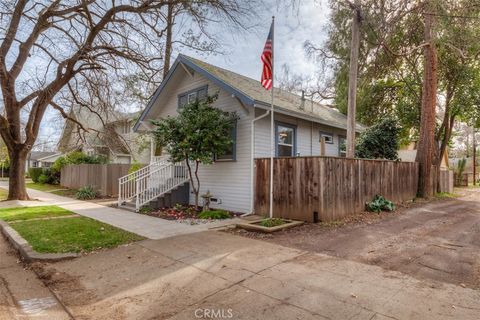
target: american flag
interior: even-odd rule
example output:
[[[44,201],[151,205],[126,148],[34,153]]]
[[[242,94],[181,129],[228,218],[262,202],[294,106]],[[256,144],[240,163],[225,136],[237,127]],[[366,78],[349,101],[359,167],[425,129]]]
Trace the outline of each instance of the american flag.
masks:
[[[273,81],[273,47],[272,49],[273,43],[273,20],[271,26],[261,57],[263,63],[263,67],[261,79],[261,85],[267,90],[271,89]]]

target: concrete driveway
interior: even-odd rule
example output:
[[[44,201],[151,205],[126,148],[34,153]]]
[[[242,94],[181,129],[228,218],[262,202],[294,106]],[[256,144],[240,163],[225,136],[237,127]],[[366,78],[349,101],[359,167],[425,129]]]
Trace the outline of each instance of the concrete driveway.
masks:
[[[426,279],[417,279],[396,271],[389,271],[376,266],[291,248],[216,231],[208,231],[159,240],[149,240],[86,256],[75,260],[35,266],[45,281],[74,316],[79,319],[316,319],[478,319],[480,312],[480,291]]]
[[[353,224],[327,230],[318,225],[310,224],[282,233],[274,235],[265,240],[288,247],[321,253],[382,267],[383,269],[399,271],[417,278],[449,283],[480,290],[480,188],[458,190],[466,195],[455,199],[439,200],[415,205],[396,214],[386,214],[382,220],[372,223]]]

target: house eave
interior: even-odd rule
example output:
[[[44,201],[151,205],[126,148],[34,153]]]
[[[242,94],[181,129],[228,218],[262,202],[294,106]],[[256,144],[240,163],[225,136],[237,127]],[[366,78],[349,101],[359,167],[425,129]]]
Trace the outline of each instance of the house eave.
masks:
[[[296,112],[291,110],[287,110],[278,106],[274,106],[274,111],[279,113],[301,119],[321,124],[327,126],[343,130],[347,130],[347,126],[338,125],[319,118],[319,117],[313,114],[309,115],[305,114],[301,112]],[[262,101],[257,101],[256,99],[255,103],[255,107],[257,107],[266,110],[270,110],[271,105]],[[357,127],[355,131],[359,133],[364,130]]]

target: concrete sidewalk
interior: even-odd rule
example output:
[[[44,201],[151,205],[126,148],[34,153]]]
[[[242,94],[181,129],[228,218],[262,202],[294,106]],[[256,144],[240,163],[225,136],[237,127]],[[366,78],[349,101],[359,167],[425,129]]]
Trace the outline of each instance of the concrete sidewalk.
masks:
[[[237,219],[232,219],[204,224],[194,225],[189,225],[181,223],[130,212],[120,209],[105,206],[91,202],[78,200],[32,189],[27,189],[29,196],[40,201],[13,201],[10,203],[6,202],[2,207],[9,206],[17,206],[21,205],[26,206],[55,205],[71,211],[80,215],[94,219],[142,236],[151,239],[161,239],[179,235],[205,231],[212,228],[216,228],[235,223]],[[8,182],[0,181],[0,187],[8,190]]]
[[[80,319],[172,319],[176,320],[206,318],[275,320],[280,319],[406,319],[431,320],[448,319],[477,320],[480,313],[480,291],[435,281],[418,279],[398,272],[386,270],[379,267],[294,249],[220,232],[204,232],[157,240],[148,240],[68,261],[43,265],[39,272],[52,276],[47,282],[59,295],[70,312]],[[212,317],[213,311],[218,316]]]

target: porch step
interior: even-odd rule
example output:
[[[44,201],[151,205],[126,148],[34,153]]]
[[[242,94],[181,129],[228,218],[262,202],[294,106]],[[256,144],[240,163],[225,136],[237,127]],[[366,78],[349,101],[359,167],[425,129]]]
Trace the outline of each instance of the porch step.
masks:
[[[167,207],[172,207],[177,204],[185,205],[189,205],[189,183],[185,181],[185,183],[176,187],[168,192],[161,195],[154,200],[150,201],[150,206],[155,209]]]
[[[189,204],[189,183],[185,182],[184,184],[178,186],[159,196],[144,206],[148,205],[154,209],[158,209],[168,207],[172,207],[176,205],[176,204],[187,205]],[[136,212],[136,199],[134,198],[126,202],[124,202],[121,206],[117,207],[131,212]]]
[[[133,202],[128,201],[128,202],[123,203],[123,204],[117,207],[120,209],[121,209],[132,212],[136,212],[135,204],[135,200],[133,200]]]

